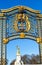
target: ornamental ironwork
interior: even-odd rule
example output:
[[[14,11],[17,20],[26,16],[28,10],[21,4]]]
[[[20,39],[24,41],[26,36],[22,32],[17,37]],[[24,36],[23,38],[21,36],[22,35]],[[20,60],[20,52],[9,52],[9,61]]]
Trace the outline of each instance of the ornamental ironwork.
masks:
[[[6,65],[6,58],[7,60],[6,55],[6,45],[7,47],[6,43],[7,43],[11,40],[17,38],[24,38],[22,39],[27,38],[35,40],[38,44],[39,42],[40,55],[41,59],[40,57],[40,63],[42,63],[42,14],[40,14],[40,11],[31,9],[31,8],[23,6],[15,6],[17,7],[10,8],[7,10],[0,10],[0,65]],[[1,59],[5,59],[5,61],[3,60]]]

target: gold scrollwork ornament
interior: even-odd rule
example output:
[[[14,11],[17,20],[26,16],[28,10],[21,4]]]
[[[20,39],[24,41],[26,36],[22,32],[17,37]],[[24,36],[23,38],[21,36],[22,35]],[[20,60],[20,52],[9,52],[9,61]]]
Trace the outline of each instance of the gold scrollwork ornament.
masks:
[[[26,18],[26,30],[24,30],[28,32],[30,29],[30,20],[29,22],[27,15]]]

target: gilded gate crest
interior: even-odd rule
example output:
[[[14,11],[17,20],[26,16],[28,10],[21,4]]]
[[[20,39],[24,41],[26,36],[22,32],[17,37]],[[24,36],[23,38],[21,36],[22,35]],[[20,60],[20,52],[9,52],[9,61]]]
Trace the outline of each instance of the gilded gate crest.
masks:
[[[16,19],[14,23],[14,29],[18,32],[28,32],[30,29],[30,21],[28,19],[27,15],[20,13],[21,14],[16,14],[16,18],[14,19]]]

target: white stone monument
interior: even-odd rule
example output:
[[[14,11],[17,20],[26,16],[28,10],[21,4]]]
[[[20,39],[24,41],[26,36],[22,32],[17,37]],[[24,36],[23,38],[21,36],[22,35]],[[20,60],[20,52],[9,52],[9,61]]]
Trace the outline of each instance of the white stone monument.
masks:
[[[14,65],[24,65],[23,61],[21,60],[20,49],[17,45],[17,51],[16,56],[16,60]]]

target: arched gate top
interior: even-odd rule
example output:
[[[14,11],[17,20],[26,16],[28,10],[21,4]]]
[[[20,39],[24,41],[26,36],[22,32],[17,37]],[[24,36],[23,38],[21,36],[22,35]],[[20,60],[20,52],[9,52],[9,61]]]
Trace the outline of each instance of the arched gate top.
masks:
[[[6,13],[19,9],[17,10],[23,9],[29,11],[29,12],[37,14],[36,16],[42,18],[42,13],[41,15],[39,10],[35,10],[31,8],[24,6],[16,6],[11,8],[5,9],[1,9],[1,11],[0,16],[4,16],[4,13]]]
[[[42,16],[42,14],[40,14],[40,11],[31,9],[31,8],[24,6],[17,6],[12,8],[1,10],[0,16],[0,20],[3,20],[3,30],[4,28],[3,32],[4,30],[6,34],[7,33],[5,37],[6,38],[12,39],[15,38],[30,38],[35,40],[37,40],[35,39],[40,37],[39,34],[39,29],[40,29],[39,26],[40,24],[38,23],[41,22]],[[5,17],[5,18],[4,19],[4,17]],[[37,18],[38,18],[38,19],[37,20]],[[39,19],[40,19],[40,20],[39,21]],[[5,28],[7,29],[4,29]],[[40,31],[41,31],[42,30],[40,30]],[[5,40],[5,39],[4,38],[4,40]],[[38,25],[38,24],[39,24],[39,25]]]
[[[22,9],[21,8],[25,10],[27,10],[33,13],[40,13],[40,11],[36,10],[34,10],[31,8],[24,6],[17,6],[7,9],[2,10],[2,13],[6,12],[5,13],[18,9]]]

